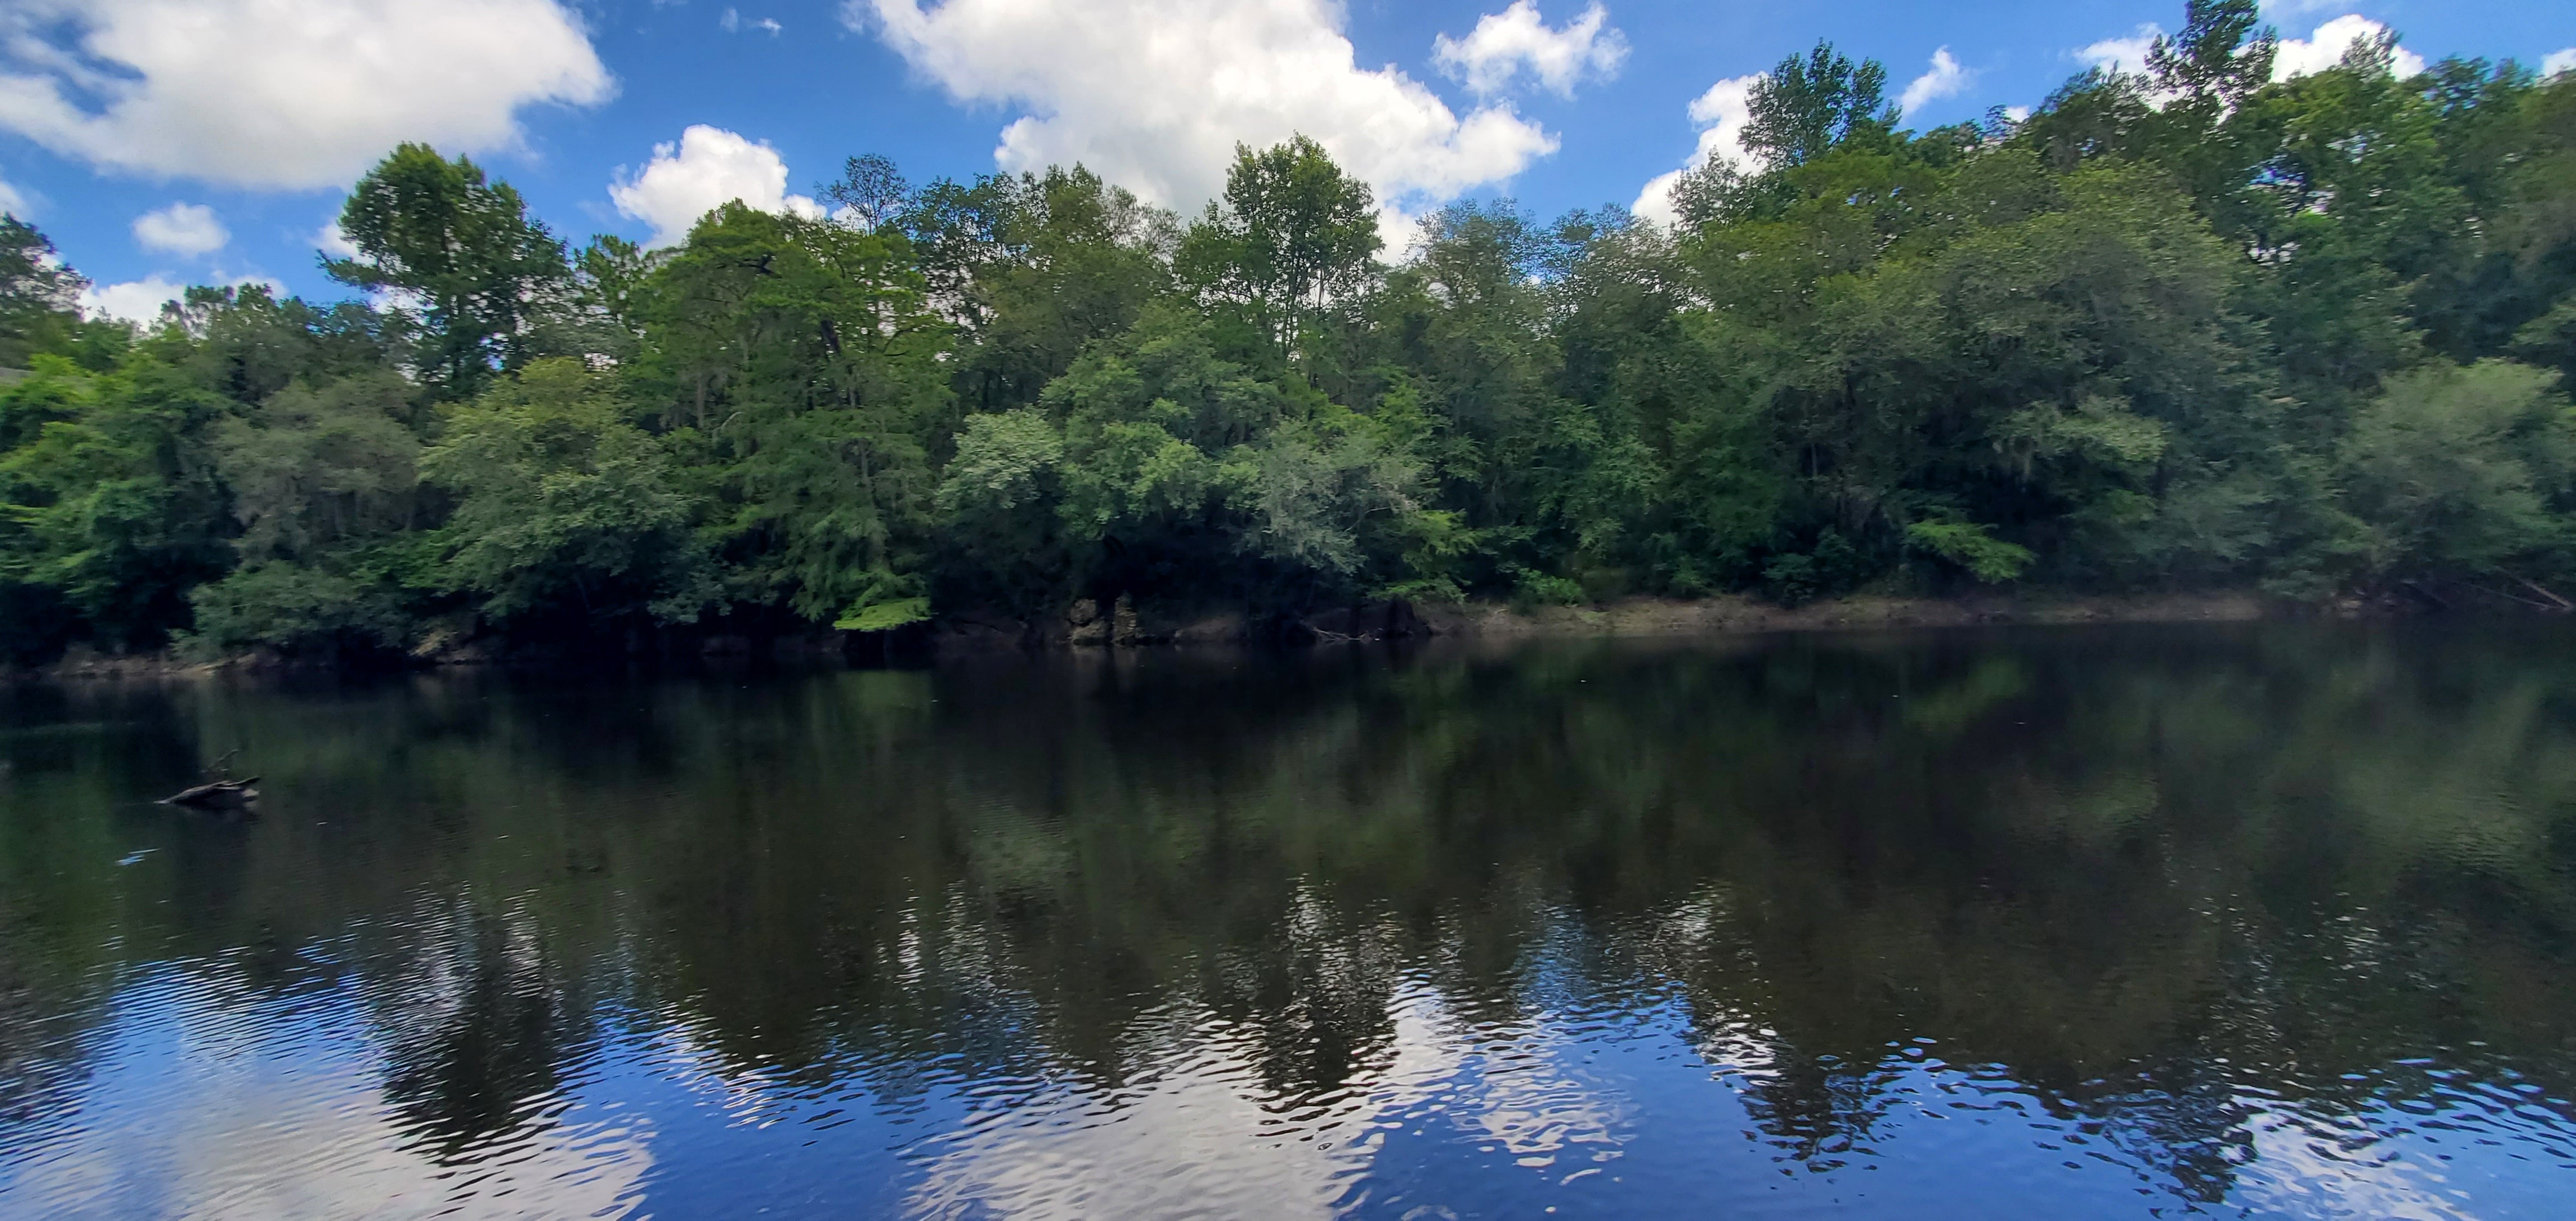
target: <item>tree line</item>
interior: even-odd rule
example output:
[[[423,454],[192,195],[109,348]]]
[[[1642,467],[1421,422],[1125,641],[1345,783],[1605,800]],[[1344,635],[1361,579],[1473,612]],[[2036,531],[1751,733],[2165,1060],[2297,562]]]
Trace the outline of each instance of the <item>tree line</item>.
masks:
[[[2157,41],[2143,69],[2078,75],[2035,110],[1916,132],[1883,96],[1884,68],[1823,45],[1780,62],[1753,91],[1747,166],[1716,159],[1678,181],[1670,227],[1607,206],[1541,222],[1506,200],[1450,204],[1389,251],[1371,191],[1308,139],[1238,152],[1221,198],[1191,217],[1154,207],[1081,167],[913,185],[882,157],[851,158],[821,220],[724,205],[668,250],[603,236],[574,249],[471,161],[406,144],[354,186],[340,222],[356,253],[323,266],[360,297],[327,304],[244,287],[192,289],[148,329],[81,314],[79,281],[30,225],[0,220],[1,366],[0,491],[0,651],[24,665],[73,646],[351,657],[402,652],[435,635],[630,643],[673,631],[883,630],[970,611],[1038,620],[1081,598],[1293,616],[1369,598],[1579,600],[1750,591],[1775,600],[2004,585],[2093,590],[2254,586],[2281,598],[2559,601],[2576,572],[2576,425],[2561,380],[2576,367],[2576,76],[2461,58],[2401,79],[2389,39],[2359,42],[2336,68],[2277,82],[2254,0],[2191,0],[2183,32]]]

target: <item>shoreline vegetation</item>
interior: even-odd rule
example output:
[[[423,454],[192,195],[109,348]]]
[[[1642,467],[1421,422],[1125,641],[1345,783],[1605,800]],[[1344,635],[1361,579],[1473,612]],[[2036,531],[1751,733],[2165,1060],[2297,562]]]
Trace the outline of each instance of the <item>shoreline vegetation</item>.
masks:
[[[0,671],[87,673],[211,666],[305,668],[793,650],[851,653],[1218,638],[1289,644],[1386,635],[1716,631],[2042,619],[2576,607],[2576,175],[2576,73],[2457,58],[2401,78],[2393,36],[2361,41],[2333,68],[2274,80],[2276,41],[2253,0],[2188,0],[2182,32],[2156,40],[2142,70],[2080,74],[2035,109],[1919,131],[1884,96],[1884,67],[1823,45],[1781,61],[1751,89],[1746,165],[1716,159],[1679,177],[1669,225],[1609,205],[1541,221],[1504,199],[1449,203],[1394,234],[1376,196],[1309,139],[1239,150],[1222,197],[1189,216],[1150,204],[1079,166],[914,185],[883,157],[850,157],[820,216],[721,206],[670,246],[564,241],[473,162],[406,144],[353,185],[338,226],[353,253],[321,262],[350,300],[314,302],[248,286],[191,289],[150,327],[84,314],[81,279],[31,225],[0,218]]]

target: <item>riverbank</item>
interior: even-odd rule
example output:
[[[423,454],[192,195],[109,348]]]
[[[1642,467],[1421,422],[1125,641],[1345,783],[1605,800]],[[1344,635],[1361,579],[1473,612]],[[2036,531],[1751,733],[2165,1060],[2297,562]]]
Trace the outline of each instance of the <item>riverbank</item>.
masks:
[[[1734,595],[1692,600],[1634,598],[1598,605],[1517,609],[1497,604],[1425,610],[1422,618],[1440,634],[1492,636],[1638,636],[1963,626],[2018,623],[2045,624],[2133,622],[2238,622],[2307,611],[2244,591],[2211,593],[2110,596],[1905,598],[1861,597],[1821,600],[1790,607]]]
[[[1938,598],[1859,596],[1784,606],[1736,594],[1693,600],[1639,597],[1589,605],[1518,607],[1502,603],[1420,604],[1395,601],[1334,608],[1298,618],[1257,619],[1240,613],[1179,613],[1128,604],[1077,603],[1059,618],[1040,623],[990,614],[961,614],[909,634],[807,633],[756,637],[718,631],[665,643],[654,657],[791,661],[880,660],[1056,649],[1194,647],[1255,644],[1294,647],[1364,641],[1437,638],[1645,637],[2022,624],[2233,622],[2311,614],[2377,616],[2404,613],[2402,604],[2351,601],[2321,608],[2266,599],[2248,590],[2120,596],[1990,595]],[[315,660],[257,653],[215,661],[189,660],[170,652],[113,656],[78,649],[49,666],[0,678],[65,679],[189,678],[338,668]],[[570,650],[452,638],[435,640],[394,664],[425,668],[537,665],[577,660]]]

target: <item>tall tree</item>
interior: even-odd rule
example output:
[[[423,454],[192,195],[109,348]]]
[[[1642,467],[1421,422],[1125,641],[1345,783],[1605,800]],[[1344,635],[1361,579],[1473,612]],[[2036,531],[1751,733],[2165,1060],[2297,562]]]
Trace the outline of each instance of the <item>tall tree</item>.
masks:
[[[2185,26],[2178,35],[2158,35],[2148,48],[2146,68],[2157,89],[2183,105],[2230,109],[2240,105],[2270,81],[2278,43],[2277,33],[2261,26],[2259,0],[2187,0]]]
[[[733,565],[733,596],[749,605],[783,605],[805,619],[828,622],[864,611],[871,600],[908,587],[923,566],[925,520],[934,486],[930,450],[950,426],[945,371],[949,327],[927,309],[922,279],[905,264],[902,236],[768,214],[732,202],[704,218],[648,286],[647,337],[657,350],[649,372],[667,398],[662,415],[696,437],[706,479],[721,495],[722,513],[710,530]]]
[[[1318,143],[1302,135],[1261,152],[1239,145],[1223,194],[1185,236],[1177,259],[1180,275],[1212,299],[1242,306],[1251,322],[1288,352],[1295,352],[1310,324],[1334,304],[1354,298],[1367,283],[1375,256],[1384,245],[1376,224],[1374,195],[1367,183],[1344,172]]]
[[[847,158],[842,178],[819,188],[822,198],[836,205],[836,215],[870,233],[896,221],[909,206],[913,193],[909,183],[890,159],[875,153]]]
[[[1795,54],[1784,58],[1753,87],[1744,142],[1770,168],[1790,168],[1816,158],[1837,143],[1858,133],[1891,127],[1899,116],[1884,100],[1886,70],[1879,61],[1866,59],[1856,63],[1836,51],[1830,42],[1820,41],[1803,59]]]
[[[470,399],[490,385],[496,372],[517,369],[538,354],[532,341],[540,317],[557,307],[569,276],[564,245],[541,223],[529,219],[524,201],[507,182],[488,182],[482,169],[466,158],[447,159],[425,144],[403,144],[355,184],[338,222],[344,236],[357,250],[355,257],[323,259],[323,268],[332,278],[355,287],[392,293],[397,307],[419,311],[420,331],[415,358],[419,377],[440,399]]]

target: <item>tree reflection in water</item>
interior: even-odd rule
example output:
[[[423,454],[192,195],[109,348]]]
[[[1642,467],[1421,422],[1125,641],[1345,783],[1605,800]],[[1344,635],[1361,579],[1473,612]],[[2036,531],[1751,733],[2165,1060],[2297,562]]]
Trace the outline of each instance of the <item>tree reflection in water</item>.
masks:
[[[2315,1188],[2301,1150],[2330,1148],[2328,1179],[2495,1138],[2543,1177],[2480,1188],[2537,1199],[2569,1164],[2571,1038],[2576,1038],[2576,638],[2540,629],[2346,628],[2306,625],[1320,651],[1306,656],[1122,653],[873,672],[534,682],[471,674],[294,692],[237,683],[0,694],[0,1064],[7,1065],[0,1197],[33,1192],[104,1123],[82,1082],[119,1071],[139,985],[345,996],[400,1144],[449,1166],[489,1161],[643,1081],[684,1088],[734,1133],[787,1123],[761,1174],[825,1184],[837,1173],[793,1153],[861,1115],[915,1211],[1066,1211],[993,1149],[1181,1106],[1097,1164],[1205,1202],[1223,1176],[1259,1211],[1402,1211],[1444,1196],[1511,1200],[1503,1167],[1613,1170],[1629,1208],[1709,1190],[1717,1146],[1646,1155],[1655,1140],[1749,1128],[1767,1163],[1838,1184],[1868,1167],[1924,1176],[1938,1116],[2150,1188],[2137,1207]],[[267,776],[264,817],[228,825],[137,805],[236,745]],[[617,1198],[679,1212],[733,1170],[685,1175],[682,1137],[665,1114],[652,1178]],[[1677,1066],[1594,1080],[1636,1045]],[[1264,1150],[1303,1143],[1332,1164],[1309,1173]],[[2010,1189],[2041,1210],[2073,1199],[2036,1180]]]

